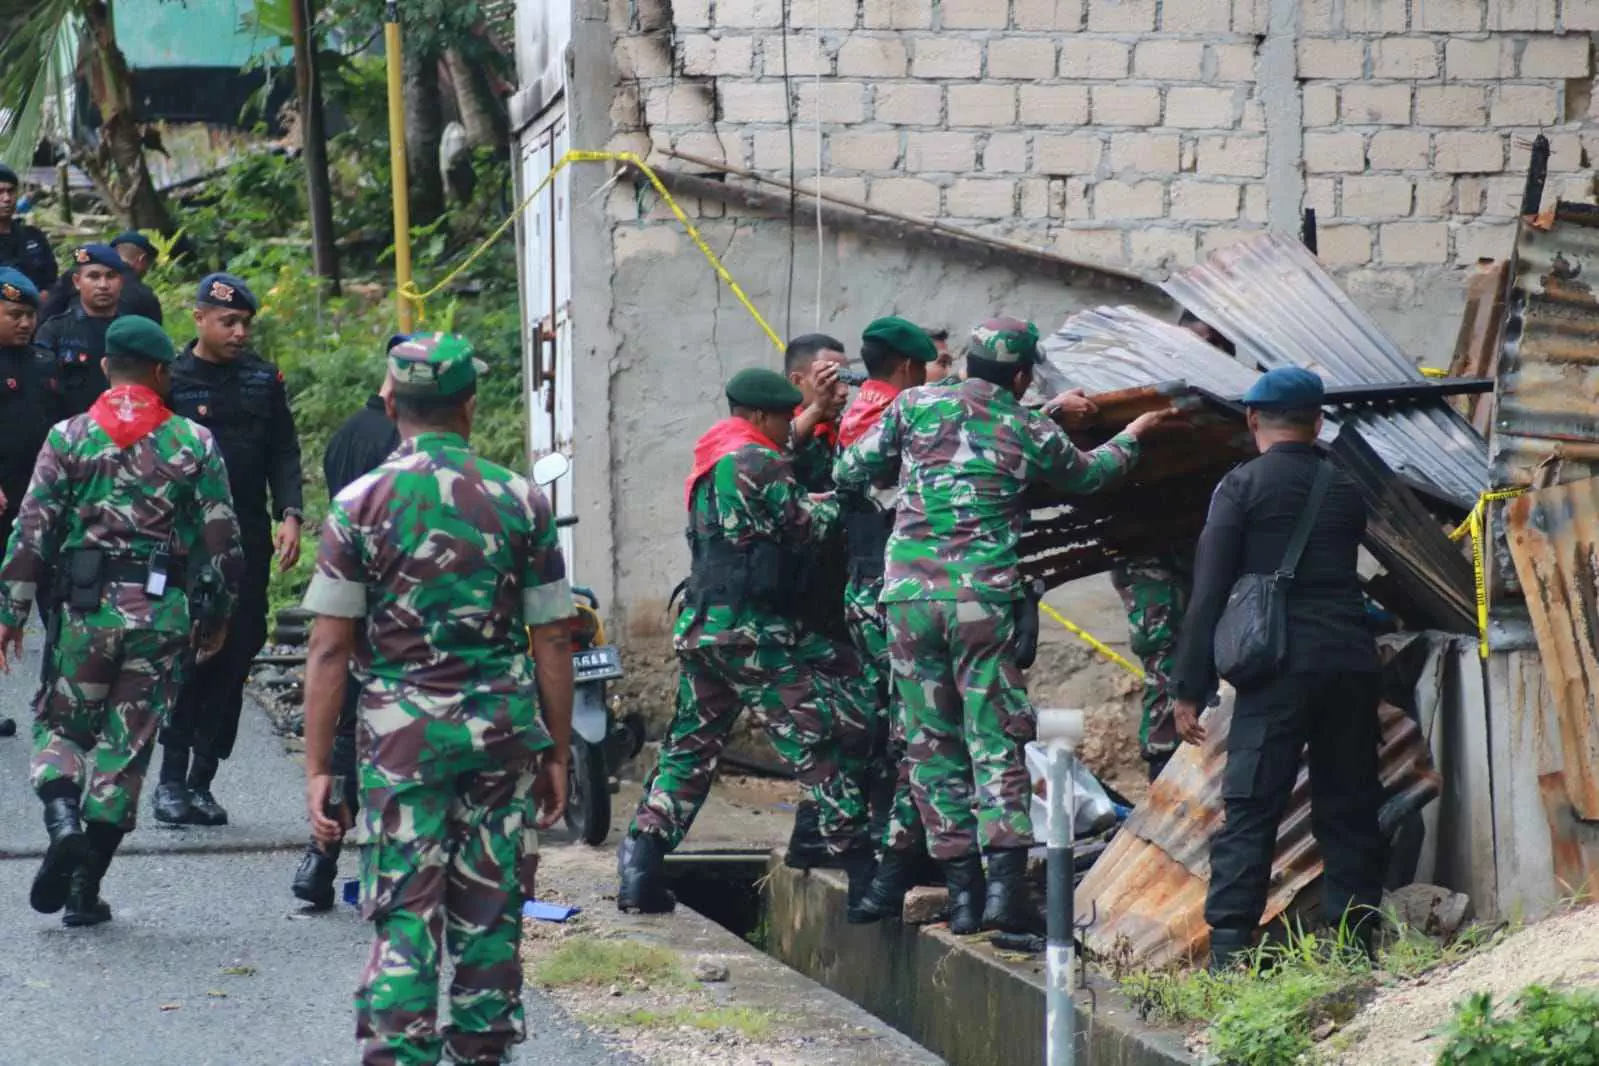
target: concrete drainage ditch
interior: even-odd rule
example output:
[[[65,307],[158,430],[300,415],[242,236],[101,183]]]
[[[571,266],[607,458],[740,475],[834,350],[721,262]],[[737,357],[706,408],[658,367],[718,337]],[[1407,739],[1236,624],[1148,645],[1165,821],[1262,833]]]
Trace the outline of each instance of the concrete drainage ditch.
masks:
[[[845,922],[845,882],[833,870],[803,874],[782,866],[780,855],[739,852],[719,854],[679,854],[668,860],[668,873],[681,905],[693,909],[793,969],[852,1002],[954,1066],[1028,1066],[1045,1063],[1045,1007],[1042,960],[1011,961],[999,956],[988,944],[954,938],[942,926],[909,926],[895,922],[862,928]],[[1078,1066],[1189,1066],[1196,1061],[1185,1049],[1181,1033],[1142,1024],[1119,992],[1093,977],[1078,997]]]

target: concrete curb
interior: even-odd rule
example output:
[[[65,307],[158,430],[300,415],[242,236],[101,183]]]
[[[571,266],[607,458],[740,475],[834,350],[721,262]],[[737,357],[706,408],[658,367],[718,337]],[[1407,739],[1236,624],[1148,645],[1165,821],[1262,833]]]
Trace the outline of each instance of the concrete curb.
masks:
[[[895,921],[857,927],[846,924],[846,885],[835,871],[798,872],[784,867],[776,854],[769,864],[770,930],[769,951],[784,963],[858,1004],[956,1066],[991,1066],[995,1064],[1045,1061],[1045,996],[1042,962],[1011,963],[999,958],[987,944],[955,937],[944,927],[910,927]],[[1140,1021],[1125,999],[1103,980],[1093,978],[1078,998],[1078,1061],[1093,1066],[1194,1066],[1180,1032],[1153,1028]]]

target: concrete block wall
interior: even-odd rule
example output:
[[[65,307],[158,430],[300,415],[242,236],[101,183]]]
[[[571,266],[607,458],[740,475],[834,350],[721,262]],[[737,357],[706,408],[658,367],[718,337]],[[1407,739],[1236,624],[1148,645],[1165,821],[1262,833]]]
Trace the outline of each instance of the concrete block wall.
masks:
[[[1531,137],[1543,129],[1555,140],[1552,189],[1566,198],[1593,199],[1592,31],[1599,29],[1599,0],[844,0],[785,0],[761,0],[610,0],[619,91],[614,140],[636,150],[674,148],[812,184],[818,171],[816,112],[821,111],[820,170],[827,187],[887,208],[950,220],[1082,259],[1153,272],[1185,264],[1244,233],[1316,208],[1323,227],[1324,257],[1335,269],[1364,272],[1464,265],[1484,254],[1504,254]],[[1267,40],[1289,37],[1288,64],[1270,63]],[[1267,122],[1269,99],[1280,121]]]

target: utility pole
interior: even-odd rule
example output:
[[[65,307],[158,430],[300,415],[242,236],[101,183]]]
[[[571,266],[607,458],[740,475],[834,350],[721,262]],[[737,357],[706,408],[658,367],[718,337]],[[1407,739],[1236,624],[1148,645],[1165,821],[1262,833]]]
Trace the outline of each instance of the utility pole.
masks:
[[[387,0],[385,7],[385,42],[389,112],[391,178],[394,222],[397,316],[401,332],[408,333],[412,331],[414,315],[410,300],[405,294],[412,281],[412,274],[405,132],[402,39],[397,0]]]
[[[317,275],[325,279],[330,294],[338,294],[340,282],[332,213],[323,104],[318,58],[312,32],[315,21],[314,0],[290,0],[297,91],[312,236],[314,268]]]

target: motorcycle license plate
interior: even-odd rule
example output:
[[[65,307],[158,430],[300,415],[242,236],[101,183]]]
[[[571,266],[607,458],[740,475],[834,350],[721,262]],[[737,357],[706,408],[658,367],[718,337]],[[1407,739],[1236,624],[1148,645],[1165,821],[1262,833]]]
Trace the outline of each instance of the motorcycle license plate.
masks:
[[[575,681],[582,682],[608,680],[623,677],[619,651],[610,645],[573,653]]]

